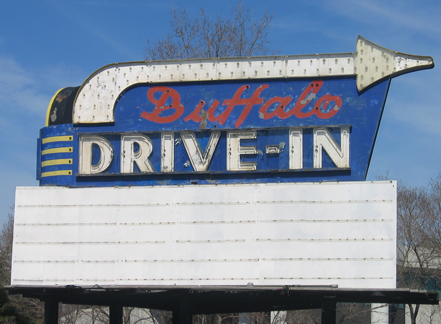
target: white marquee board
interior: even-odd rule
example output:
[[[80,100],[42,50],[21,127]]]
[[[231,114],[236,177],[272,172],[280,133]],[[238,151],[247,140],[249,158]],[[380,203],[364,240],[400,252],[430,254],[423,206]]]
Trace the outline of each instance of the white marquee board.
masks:
[[[16,194],[12,279],[11,285],[65,286],[70,285],[82,286],[225,285],[337,285],[341,288],[396,288],[396,181],[376,182],[255,184],[93,188],[17,187]]]

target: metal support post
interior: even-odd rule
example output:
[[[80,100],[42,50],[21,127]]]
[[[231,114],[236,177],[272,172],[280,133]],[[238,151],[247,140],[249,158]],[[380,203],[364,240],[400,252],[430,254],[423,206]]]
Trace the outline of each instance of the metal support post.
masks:
[[[333,297],[329,298],[324,297],[326,298],[325,299],[322,304],[322,318],[321,323],[324,324],[336,324],[336,303]]]
[[[46,300],[45,303],[44,320],[44,324],[58,324],[58,302],[56,301],[50,300]]]
[[[109,317],[110,319],[109,324],[122,324],[123,322],[123,307],[121,306],[109,306]]]
[[[175,324],[192,324],[192,311],[191,304],[189,300],[190,299],[182,299],[179,304],[179,309],[174,310],[172,313],[172,323]]]

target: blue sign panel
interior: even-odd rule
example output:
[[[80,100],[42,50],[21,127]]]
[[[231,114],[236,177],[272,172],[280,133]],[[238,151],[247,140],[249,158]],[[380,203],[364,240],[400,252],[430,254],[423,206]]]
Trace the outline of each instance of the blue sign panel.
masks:
[[[128,88],[120,95],[114,107],[114,121],[109,123],[89,124],[77,124],[67,123],[48,126],[42,129],[39,141],[38,177],[41,185],[84,186],[103,186],[282,182],[331,181],[357,181],[365,179],[391,78],[385,78],[361,92],[357,91],[355,75],[335,78],[274,79],[222,81],[155,84],[149,83],[137,84]]]

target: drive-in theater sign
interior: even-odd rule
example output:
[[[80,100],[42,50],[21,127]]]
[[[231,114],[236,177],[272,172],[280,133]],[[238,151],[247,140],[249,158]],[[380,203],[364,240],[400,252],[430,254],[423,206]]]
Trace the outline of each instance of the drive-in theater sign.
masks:
[[[48,109],[45,127],[41,129],[38,145],[38,188],[17,188],[16,200],[12,287],[28,287],[27,294],[41,298],[74,303],[105,303],[101,300],[70,299],[73,293],[45,295],[50,287],[93,291],[93,287],[111,291],[145,287],[145,293],[154,286],[166,292],[177,288],[212,289],[228,286],[230,290],[261,287],[266,293],[280,287],[304,286],[331,287],[341,289],[392,289],[396,287],[396,182],[364,182],[367,172],[391,79],[397,75],[434,66],[432,58],[408,55],[388,50],[359,37],[355,53],[291,56],[122,63],[105,66],[94,73],[79,88],[65,88],[56,93]],[[183,311],[175,302],[151,305],[147,301],[141,306]],[[108,305],[134,306],[128,294],[123,301],[108,301]],[[192,312],[212,312],[213,308],[197,308],[202,301],[192,303]],[[234,311],[232,304],[222,309],[215,310]]]
[[[326,55],[311,57],[254,58],[211,61],[131,63],[106,66],[90,76],[79,90],[72,88],[63,89],[55,96],[47,115],[48,127],[42,128],[39,161],[41,185],[63,185],[73,187],[98,186],[138,185],[249,183],[324,181],[359,181],[365,179],[389,85],[391,76],[433,66],[431,59],[396,55],[384,49],[366,45],[364,39],[359,39],[357,53]],[[76,96],[72,111],[72,98]]]

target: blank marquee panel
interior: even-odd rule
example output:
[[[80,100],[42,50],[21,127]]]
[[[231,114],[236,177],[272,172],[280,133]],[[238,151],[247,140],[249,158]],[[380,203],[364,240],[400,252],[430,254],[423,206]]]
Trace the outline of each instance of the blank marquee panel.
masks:
[[[337,285],[341,288],[395,288],[396,242],[396,182],[392,181],[372,182],[218,185],[84,188],[18,187],[16,193],[12,285],[138,286],[149,285],[279,285]]]

